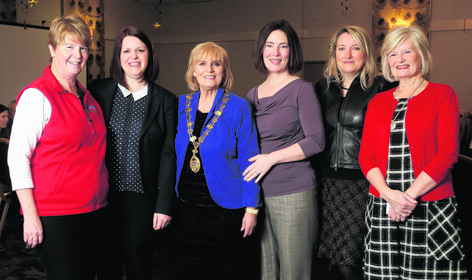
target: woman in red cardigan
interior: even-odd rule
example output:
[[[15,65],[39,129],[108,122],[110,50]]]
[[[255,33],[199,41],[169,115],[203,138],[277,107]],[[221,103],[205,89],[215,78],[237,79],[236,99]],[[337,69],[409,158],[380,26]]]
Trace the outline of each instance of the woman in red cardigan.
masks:
[[[366,220],[368,231],[365,239],[366,253],[364,261],[365,279],[458,279],[466,279],[466,269],[463,263],[464,258],[458,233],[457,206],[452,185],[451,168],[457,160],[459,149],[459,113],[457,96],[449,86],[425,81],[433,65],[428,41],[422,30],[417,27],[400,27],[394,29],[386,36],[382,49],[382,71],[386,79],[390,81],[399,80],[398,87],[375,96],[369,104],[366,116],[359,160],[363,172],[370,184],[370,197],[366,214]]]

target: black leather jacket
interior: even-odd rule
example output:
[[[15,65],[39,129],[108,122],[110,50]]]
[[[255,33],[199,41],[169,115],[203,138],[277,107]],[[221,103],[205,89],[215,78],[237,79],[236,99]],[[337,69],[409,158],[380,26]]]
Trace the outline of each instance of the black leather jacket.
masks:
[[[358,158],[363,130],[363,125],[368,103],[377,93],[385,91],[397,86],[398,83],[390,83],[380,76],[376,77],[372,86],[366,92],[361,88],[359,75],[352,83],[340,108],[342,93],[340,85],[336,82],[331,82],[328,90],[326,78],[316,82],[315,89],[320,102],[323,116],[325,132],[326,146],[324,150],[317,159],[317,165],[326,168],[333,168],[360,169]]]

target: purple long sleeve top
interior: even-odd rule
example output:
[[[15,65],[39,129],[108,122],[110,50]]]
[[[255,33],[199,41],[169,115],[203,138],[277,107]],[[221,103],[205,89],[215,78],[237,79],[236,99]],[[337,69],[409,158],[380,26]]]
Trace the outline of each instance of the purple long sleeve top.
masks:
[[[315,93],[312,83],[298,79],[291,82],[270,97],[258,98],[258,86],[250,90],[247,95],[247,100],[252,104],[261,143],[261,154],[267,154],[285,148],[298,143],[307,159],[297,161],[277,164],[273,166],[260,182],[266,197],[285,195],[306,191],[316,187],[315,173],[310,163],[309,157],[322,151],[325,146],[324,131],[320,105]]]

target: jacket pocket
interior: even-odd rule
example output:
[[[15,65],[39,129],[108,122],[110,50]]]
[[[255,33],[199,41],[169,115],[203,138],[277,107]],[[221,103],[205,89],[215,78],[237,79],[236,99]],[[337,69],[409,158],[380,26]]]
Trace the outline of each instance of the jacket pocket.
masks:
[[[59,191],[63,181],[63,179],[66,173],[67,167],[68,169],[69,162],[62,162],[62,163],[53,179],[49,193],[50,196],[53,196]]]
[[[461,249],[461,242],[459,232],[457,210],[457,203],[454,196],[443,200],[429,202],[428,211],[428,231],[427,236],[428,240],[428,256],[431,257],[438,261],[444,260],[453,261],[463,259],[464,255]]]

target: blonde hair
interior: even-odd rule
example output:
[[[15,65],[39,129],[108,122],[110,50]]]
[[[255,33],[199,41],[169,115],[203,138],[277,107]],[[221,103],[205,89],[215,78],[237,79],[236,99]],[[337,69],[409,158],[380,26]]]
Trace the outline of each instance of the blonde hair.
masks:
[[[66,36],[76,36],[78,40],[88,48],[92,45],[91,35],[90,30],[88,26],[85,22],[79,15],[74,14],[70,14],[65,16],[59,17],[54,19],[51,25],[48,36],[48,43],[53,47],[54,51],[59,43],[64,43]]]
[[[228,91],[231,89],[233,82],[233,77],[232,73],[230,69],[230,63],[228,54],[224,48],[220,46],[213,42],[206,42],[197,45],[191,52],[189,59],[188,68],[185,77],[189,88],[193,91],[198,91],[200,87],[195,76],[193,75],[195,71],[195,66],[197,62],[204,58],[208,57],[212,57],[218,59],[223,66],[224,76],[219,87],[221,87]]]
[[[421,68],[421,74],[424,78],[428,75],[432,68],[432,57],[428,40],[425,34],[421,28],[417,26],[412,26],[410,27],[397,27],[391,30],[387,35],[384,40],[381,53],[381,58],[382,72],[385,79],[391,82],[399,80],[392,74],[390,67],[388,63],[388,55],[397,47],[403,43],[408,39],[410,39],[412,43],[416,48],[420,54],[422,63]]]
[[[341,84],[344,79],[343,74],[336,61],[336,51],[338,39],[342,34],[347,33],[352,36],[361,49],[364,55],[365,63],[361,70],[360,76],[360,80],[363,90],[367,90],[373,83],[374,79],[377,74],[377,70],[374,55],[374,50],[369,36],[363,28],[356,26],[345,26],[334,35],[331,42],[332,47],[325,65],[323,73],[325,78],[327,78],[328,88],[331,82],[335,81]]]

